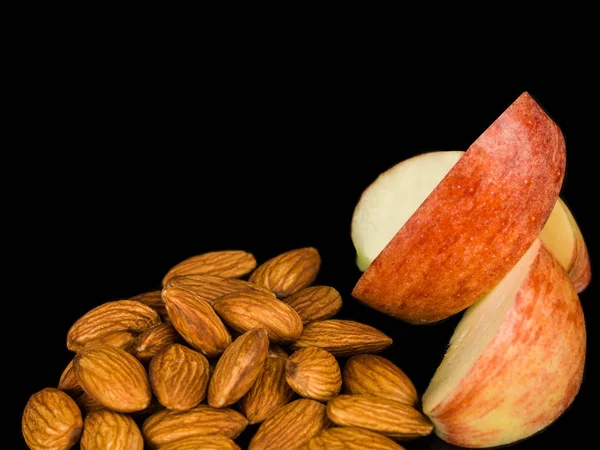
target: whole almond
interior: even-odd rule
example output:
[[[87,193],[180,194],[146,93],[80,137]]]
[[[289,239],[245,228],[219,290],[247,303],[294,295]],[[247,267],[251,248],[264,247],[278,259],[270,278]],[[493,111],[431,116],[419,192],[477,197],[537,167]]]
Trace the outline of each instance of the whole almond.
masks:
[[[390,399],[413,406],[417,403],[418,398],[415,386],[406,374],[398,367],[386,358],[376,355],[363,354],[353,356],[347,360],[344,366],[343,373],[344,391],[348,394],[368,394]]]
[[[349,320],[331,319],[311,323],[305,326],[301,335],[298,340],[290,346],[294,349],[298,349],[311,346],[322,348],[326,350],[337,357],[348,356],[361,353],[369,353],[381,351],[392,344],[392,339],[379,330],[368,325]]]
[[[318,285],[320,286],[310,286],[284,298],[283,301],[294,309],[300,316],[304,325],[313,322],[330,318],[339,312],[342,306],[342,301],[340,293],[334,287]]]
[[[404,448],[397,443],[381,434],[364,429],[352,427],[335,427],[324,430],[316,436],[312,438],[304,448],[304,450],[404,450]]]
[[[301,318],[293,308],[274,297],[259,293],[232,293],[222,297],[213,304],[214,309],[227,325],[242,333],[254,328],[262,328],[266,330],[270,341],[274,343],[287,343],[295,341],[300,337],[303,328]]]
[[[216,435],[212,435],[208,436],[195,436],[178,440],[160,447],[159,450],[241,450],[239,446],[232,440],[224,436]]]
[[[86,346],[75,356],[73,364],[75,374],[81,386],[86,393],[107,407],[119,412],[131,412],[145,409],[150,403],[152,393],[147,375],[143,366],[135,357],[121,349],[101,344]]]
[[[142,293],[128,299],[131,300],[138,301],[150,307],[159,313],[160,316],[163,320],[168,317],[167,315],[165,306],[161,296],[162,290],[155,290]]]
[[[177,276],[170,278],[167,284],[168,287],[176,287],[190,290],[196,294],[197,296],[211,304],[216,300],[225,295],[236,292],[241,293],[248,292],[252,293],[257,292],[272,296],[275,296],[271,291],[266,288],[244,280],[213,275],[199,274],[191,274],[193,275]]]
[[[83,391],[75,375],[73,367],[73,360],[71,360],[62,373],[58,385],[58,389],[62,390],[72,396],[75,396],[82,393]]]
[[[368,395],[350,395],[342,394],[329,401],[327,405],[327,414],[330,420],[340,426],[359,427],[383,434],[394,439],[411,439],[428,435],[432,432],[433,426],[429,419],[412,406],[385,398]]]
[[[160,324],[145,331],[138,336],[134,346],[133,353],[140,361],[149,361],[158,351],[167,346],[178,342],[182,340],[180,335],[175,329],[173,325],[169,320]]]
[[[30,397],[24,409],[22,416],[22,433],[26,443],[31,450],[66,450],[72,447],[78,440],[81,434],[83,426],[81,411],[73,399],[62,391],[54,388],[45,388]]]
[[[67,334],[67,348],[73,351],[79,351],[85,344],[116,331],[127,331],[139,333],[162,322],[157,312],[150,307],[138,301],[126,300],[117,300],[100,305],[85,314],[72,325]]]
[[[342,386],[342,379],[340,367],[335,357],[330,353],[320,348],[314,347],[308,347],[295,351],[287,360],[285,372],[287,381],[294,391],[303,397],[321,401],[326,401],[338,395]]]
[[[80,446],[81,450],[143,450],[144,445],[143,438],[139,429],[134,420],[128,415],[105,409],[90,413],[85,419],[84,424],[84,429],[81,438]]]
[[[268,356],[271,357],[276,357],[285,359],[289,358],[287,353],[283,348],[278,345],[272,343],[269,347]]]
[[[321,263],[321,259],[317,250],[311,247],[307,247],[288,251],[268,260],[256,268],[250,276],[249,281],[264,287],[275,293],[277,297],[282,298],[295,293],[309,286],[315,279],[319,271]]]
[[[227,250],[223,251],[215,251],[193,256],[182,261],[171,268],[164,277],[161,284],[165,286],[169,279],[175,276],[198,274],[204,274],[215,275],[227,278],[238,278],[248,274],[256,267],[256,260],[253,255],[247,252],[239,250]]]
[[[267,356],[269,344],[267,333],[264,329],[252,329],[235,339],[218,360],[209,383],[208,394],[208,405],[219,408],[233,404],[249,391],[251,387],[260,374]]]
[[[326,407],[322,403],[308,399],[298,399],[282,407],[272,416],[264,421],[250,441],[248,450],[295,450],[300,449],[314,436],[331,425],[326,415]]]
[[[152,359],[149,366],[149,372],[150,382],[154,393],[162,405],[169,409],[180,411],[184,411],[195,407],[205,398],[208,384],[208,361],[202,354],[179,344],[172,344],[159,351]]]
[[[106,334],[85,344],[86,345],[103,344],[119,348],[125,351],[129,352],[133,349],[137,336],[136,334],[130,331],[124,330],[120,330],[118,331],[114,331]]]
[[[274,414],[277,410],[285,405],[292,399],[294,392],[287,382],[285,376],[285,372],[286,360],[279,357],[266,357],[262,370],[250,389],[238,402],[238,406],[240,410],[246,417],[250,424],[260,423]]]
[[[188,290],[175,287],[168,287],[163,290],[162,295],[170,318],[173,325],[178,332],[191,346],[200,351],[207,357],[212,358],[219,356],[231,342],[231,335],[210,304],[201,299],[192,292]]]
[[[142,426],[142,433],[145,439],[151,446],[158,447],[186,438],[198,436],[221,435],[234,440],[247,426],[247,421],[243,415],[231,408],[216,408],[206,405],[199,405],[189,410],[181,412],[164,410],[152,415],[145,420]]]

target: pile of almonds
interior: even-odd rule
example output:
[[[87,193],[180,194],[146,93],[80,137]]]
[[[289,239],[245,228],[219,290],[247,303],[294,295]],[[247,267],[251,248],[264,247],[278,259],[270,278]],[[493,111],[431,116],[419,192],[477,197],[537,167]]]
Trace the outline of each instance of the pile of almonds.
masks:
[[[32,395],[22,415],[22,432],[29,449],[59,450],[72,448],[78,441],[82,450],[105,449],[142,450],[145,444],[159,450],[240,449],[234,440],[251,424],[259,424],[248,449],[403,449],[397,442],[431,434],[433,424],[417,409],[418,396],[412,381],[390,360],[374,354],[388,347],[393,341],[379,330],[356,321],[333,319],[342,307],[341,295],[331,286],[313,285],[322,261],[315,248],[301,248],[282,253],[258,266],[253,254],[237,250],[210,252],[189,258],[173,267],[162,280],[162,290],[145,293],[130,299],[106,302],[85,314],[69,329],[66,346],[76,354],[64,371],[56,388],[46,388]]]

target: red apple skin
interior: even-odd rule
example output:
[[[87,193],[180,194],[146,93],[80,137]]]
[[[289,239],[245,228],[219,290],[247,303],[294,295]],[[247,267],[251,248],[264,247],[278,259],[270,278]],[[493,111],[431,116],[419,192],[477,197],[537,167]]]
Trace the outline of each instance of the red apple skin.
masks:
[[[517,294],[515,302],[495,336],[468,374],[462,380],[455,391],[431,410],[424,404],[424,411],[434,423],[436,434],[444,440],[455,445],[472,448],[480,448],[507,444],[526,438],[547,427],[567,409],[578,393],[582,380],[586,354],[586,330],[584,316],[579,299],[566,271],[542,244],[527,276]]]
[[[489,291],[511,269],[539,235],[557,200],[564,177],[566,155],[564,138],[560,129],[526,91],[518,97],[478,138],[372,263],[358,281],[352,293],[355,298],[382,312],[410,323],[433,323],[460,312]]]

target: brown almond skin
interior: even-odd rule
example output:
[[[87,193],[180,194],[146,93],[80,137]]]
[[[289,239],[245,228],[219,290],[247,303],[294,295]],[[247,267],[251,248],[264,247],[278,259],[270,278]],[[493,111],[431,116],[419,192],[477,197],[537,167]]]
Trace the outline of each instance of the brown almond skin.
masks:
[[[135,343],[137,336],[136,334],[130,331],[124,330],[116,331],[104,335],[90,342],[85,345],[98,344],[103,344],[108,345],[119,348],[130,353]]]
[[[249,281],[256,284],[264,287],[272,291],[278,298],[284,298],[301,290],[309,286],[315,279],[320,269],[321,261],[320,255],[316,249],[311,247],[305,247],[288,251],[268,260],[256,268],[250,276]]]
[[[74,400],[61,390],[53,388],[45,388],[30,397],[24,409],[22,417],[22,433],[26,443],[31,450],[66,450],[72,447],[78,441],[82,431],[83,425],[81,412]]]
[[[83,391],[75,375],[73,367],[73,360],[71,360],[62,373],[58,385],[58,389],[62,390],[72,396],[76,396],[82,393]]]
[[[313,437],[326,428],[330,426],[330,422],[327,417],[325,405],[314,400],[306,399],[298,399],[282,407],[272,416],[262,423],[251,440],[248,449],[253,450],[294,450],[301,449]]]
[[[248,392],[262,371],[265,359],[267,356],[269,344],[267,333],[264,329],[252,329],[237,338],[225,351],[217,362],[209,383],[208,394],[208,404],[214,407],[221,408],[235,403]]]
[[[330,353],[320,348],[314,347],[306,347],[295,352],[287,359],[285,372],[286,376],[286,380],[293,390],[302,397],[325,402],[339,394],[342,386],[342,377],[339,365],[335,357]]]
[[[329,401],[327,405],[327,414],[330,420],[337,425],[364,428],[398,440],[406,440],[429,435],[433,431],[433,426],[430,420],[415,408],[409,405],[380,397],[368,395],[350,395],[342,394]]]
[[[346,361],[343,371],[344,392],[348,394],[365,394],[374,395],[407,404],[412,406],[416,405],[418,398],[416,389],[409,377],[398,367],[389,360],[378,355],[362,354],[353,356]]]
[[[120,331],[129,331],[137,334],[162,322],[159,315],[154,309],[138,301],[126,300],[117,300],[100,305],[85,314],[72,325],[67,334],[67,346],[69,350],[78,351],[86,344],[113,332]]]
[[[211,304],[222,296],[236,292],[241,293],[249,292],[250,293],[262,293],[271,296],[275,296],[269,289],[244,280],[204,274],[191,274],[193,275],[176,276],[169,279],[166,286],[191,290],[199,297]]]
[[[269,346],[268,356],[271,357],[276,357],[280,358],[287,359],[289,355],[288,354],[283,348],[278,345],[274,344],[273,344]]]
[[[196,274],[204,274],[220,276],[226,278],[239,278],[250,273],[256,266],[256,260],[254,256],[247,252],[239,250],[227,250],[223,251],[215,251],[193,256],[182,261],[171,268],[164,277],[162,281],[163,288],[171,277],[178,276]]]
[[[170,321],[167,321],[145,331],[138,336],[135,342],[133,353],[140,361],[145,362],[149,361],[156,353],[165,347],[183,340]]]
[[[286,360],[279,357],[266,357],[262,370],[250,389],[238,402],[239,409],[246,417],[250,424],[260,423],[270,417],[280,408],[289,403],[293,396],[294,392],[286,380],[285,374]]]
[[[247,421],[243,415],[230,408],[215,408],[203,404],[182,412],[164,410],[154,414],[147,418],[142,425],[142,433],[146,441],[153,447],[160,447],[182,439],[198,436],[221,435],[234,440],[247,427]]]
[[[312,346],[322,348],[337,357],[351,356],[355,354],[366,353],[373,353],[383,350],[392,344],[392,339],[377,329],[368,325],[349,320],[330,319],[311,323],[305,326],[301,335],[298,340],[291,345],[291,348],[295,350],[306,347]]]
[[[87,415],[92,412],[99,410],[106,409],[106,407],[88,394],[84,392],[74,398],[75,401],[79,407],[82,412]]]
[[[270,342],[282,344],[292,342],[298,339],[302,333],[303,327],[301,318],[293,308],[274,297],[260,293],[232,293],[222,297],[213,304],[213,308],[225,323],[237,331],[243,333],[254,328],[263,328],[267,331]]]
[[[160,446],[159,450],[237,450],[241,450],[239,446],[232,440],[224,436],[216,435],[212,435],[208,436],[196,436],[179,440],[163,446]]]
[[[85,419],[83,433],[81,437],[80,446],[81,450],[143,450],[144,444],[142,435],[135,421],[128,415],[105,409],[90,413]]]
[[[130,298],[130,300],[138,301],[145,304],[153,309],[158,312],[160,316],[163,320],[168,317],[164,303],[161,296],[162,290],[155,290],[142,293]]]
[[[324,430],[316,436],[311,439],[304,448],[304,450],[405,450],[402,446],[381,434],[364,429],[352,427],[335,427]]]
[[[133,412],[145,409],[150,403],[152,393],[147,374],[145,369],[135,357],[121,349],[101,344],[84,347],[75,357],[73,363],[75,374],[81,386],[86,393],[107,407],[119,412]]]
[[[149,377],[153,391],[161,404],[169,409],[177,411],[184,411],[195,407],[205,398],[208,384],[208,360],[200,353],[179,344],[172,344],[159,351],[152,359],[149,366]]]
[[[168,287],[163,290],[162,294],[168,314],[175,329],[190,345],[204,354],[208,358],[218,357],[231,343],[231,335],[210,304],[200,298],[190,291],[175,287]]]
[[[305,288],[300,291],[288,296],[283,299],[284,302],[292,307],[300,316],[304,325],[313,322],[330,318],[339,312],[342,306],[342,301],[340,293],[334,287],[320,285],[318,286],[312,286]]]

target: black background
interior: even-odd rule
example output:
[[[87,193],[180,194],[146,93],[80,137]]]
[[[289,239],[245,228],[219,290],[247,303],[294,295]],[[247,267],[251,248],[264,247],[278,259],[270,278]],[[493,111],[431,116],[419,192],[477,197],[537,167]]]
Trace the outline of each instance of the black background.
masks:
[[[5,364],[9,369],[11,397],[17,400],[9,414],[11,430],[20,429],[20,415],[29,395],[47,386],[55,386],[63,369],[73,356],[65,347],[66,332],[74,321],[95,305],[158,288],[163,275],[173,265],[187,257],[212,250],[243,249],[254,254],[259,263],[284,251],[305,246],[317,247],[323,260],[316,283],[334,286],[342,295],[345,304],[339,316],[375,325],[395,340],[393,346],[383,352],[409,375],[422,395],[441,357],[460,315],[433,326],[411,326],[383,315],[357,302],[349,295],[360,274],[354,263],[355,253],[350,237],[351,215],[362,191],[383,171],[402,160],[425,151],[466,149],[523,90],[531,93],[562,128],[567,144],[567,173],[561,194],[577,219],[590,249],[593,271],[596,252],[592,226],[597,203],[596,186],[589,157],[598,149],[588,111],[588,90],[564,84],[506,86],[493,83],[461,87],[436,83],[421,85],[374,73],[365,79],[349,70],[325,74],[318,66],[306,71],[292,65],[261,72],[244,65],[221,71],[214,67],[207,73],[157,75],[152,64],[130,73],[120,62],[109,66],[89,62],[58,76],[31,79],[30,92],[15,112],[19,141],[17,164],[5,164],[5,173],[17,179],[5,193],[5,220],[11,231],[6,236],[6,261],[10,267],[5,302],[8,306]],[[572,407],[544,432],[515,445],[514,449],[578,448],[595,436],[589,411],[597,402],[592,393],[597,349],[592,343],[598,325],[593,284],[580,296],[588,325],[588,358],[583,386]],[[405,444],[408,449],[454,449],[432,435]],[[239,439],[247,443],[248,432]]]

